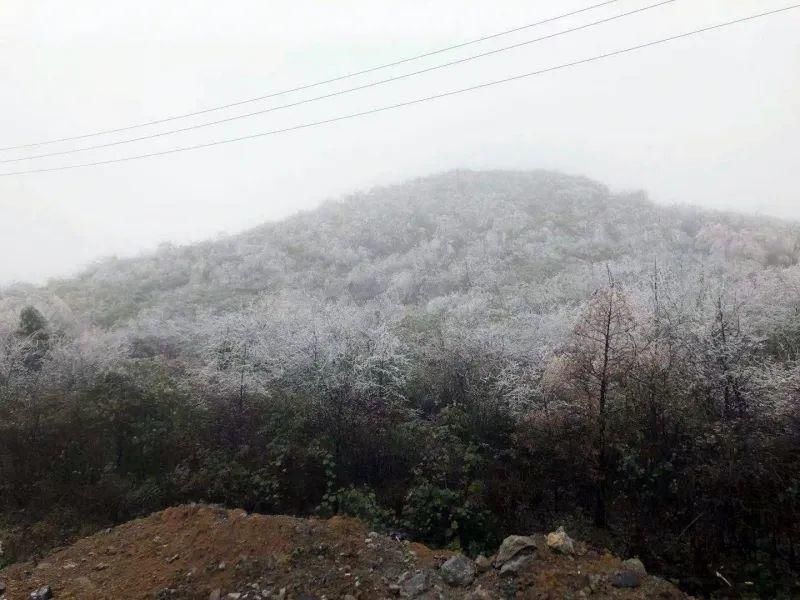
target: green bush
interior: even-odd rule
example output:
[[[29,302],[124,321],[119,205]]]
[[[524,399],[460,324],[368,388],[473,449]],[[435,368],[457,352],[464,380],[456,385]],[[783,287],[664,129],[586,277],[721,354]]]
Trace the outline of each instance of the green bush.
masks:
[[[352,486],[345,488],[341,488],[331,493],[326,493],[320,506],[318,512],[323,516],[329,517],[335,514],[344,515],[357,518],[367,524],[374,529],[385,530],[393,524],[394,520],[390,511],[381,506],[376,496],[375,492],[366,487],[358,488]]]

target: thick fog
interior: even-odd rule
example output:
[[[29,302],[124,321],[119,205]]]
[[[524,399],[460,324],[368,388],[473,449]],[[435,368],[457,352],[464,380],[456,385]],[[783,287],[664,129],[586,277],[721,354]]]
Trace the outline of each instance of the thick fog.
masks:
[[[98,257],[146,250],[163,241],[186,242],[235,231],[287,215],[351,191],[453,168],[544,168],[591,176],[617,189],[643,188],[656,200],[800,218],[800,175],[797,146],[800,130],[800,10],[794,10],[631,53],[482,90],[334,124],[217,147],[106,166],[0,178],[0,282],[33,281],[68,274]],[[5,1],[0,4],[0,146],[5,147],[128,125],[232,102],[382,64],[587,6],[593,1],[505,1],[387,2],[257,1],[212,2],[143,0]],[[0,173],[121,157],[285,127],[426,96],[585,58],[790,4],[787,0],[679,0],[623,19],[449,68],[294,108],[149,141],[40,160],[2,163]],[[248,112],[326,93],[534,38],[658,2],[622,0],[589,12],[479,44],[338,83],[161,126],[170,128]],[[111,136],[0,153],[3,160],[156,132],[157,126]]]

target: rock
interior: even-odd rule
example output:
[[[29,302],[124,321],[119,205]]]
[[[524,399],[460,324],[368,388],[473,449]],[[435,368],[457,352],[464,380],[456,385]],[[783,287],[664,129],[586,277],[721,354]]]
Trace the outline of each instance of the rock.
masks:
[[[588,586],[593,593],[597,592],[601,588],[603,581],[603,576],[598,574],[588,574]]]
[[[464,600],[492,600],[492,595],[487,591],[483,589],[481,585],[478,585],[476,588],[464,596]]]
[[[523,554],[505,563],[500,569],[500,576],[515,576],[526,566],[532,561],[532,556],[528,554]]]
[[[392,539],[401,542],[410,540],[410,536],[407,531],[399,530],[390,530],[387,535]]]
[[[440,568],[440,573],[442,577],[449,585],[454,586],[466,587],[471,584],[475,577],[476,573],[476,568],[474,562],[462,554],[456,554],[443,563]]]
[[[5,583],[1,582],[0,583],[0,595],[4,594],[6,590],[6,587]]]
[[[647,576],[647,571],[641,560],[637,558],[631,558],[626,560],[622,563],[625,570],[631,571],[636,573],[643,577]]]
[[[422,570],[412,574],[407,572],[402,575],[398,581],[401,596],[406,597],[413,598],[421,595],[430,589],[433,585],[432,574],[429,570]]]
[[[30,600],[49,600],[53,598],[53,593],[50,586],[42,586],[30,594]]]
[[[612,576],[610,581],[612,586],[619,588],[636,588],[640,586],[642,578],[641,575],[633,571],[627,570],[618,571]]]
[[[239,600],[242,596],[242,594],[240,593],[231,592],[226,595],[226,600]]]
[[[482,573],[490,569],[492,565],[492,561],[481,553],[475,560],[475,565],[478,573]]]
[[[575,552],[573,540],[568,536],[562,525],[554,532],[549,533],[546,537],[546,542],[548,546],[552,551],[567,555],[573,555]]]
[[[535,541],[532,537],[528,536],[511,535],[504,539],[498,552],[495,559],[495,566],[499,568],[511,559],[522,552],[531,553],[535,550]]]
[[[221,598],[221,589],[217,588],[212,591],[209,596],[209,600],[220,600]]]
[[[98,563],[92,568],[96,571],[101,571],[106,569],[110,566],[106,563]]]

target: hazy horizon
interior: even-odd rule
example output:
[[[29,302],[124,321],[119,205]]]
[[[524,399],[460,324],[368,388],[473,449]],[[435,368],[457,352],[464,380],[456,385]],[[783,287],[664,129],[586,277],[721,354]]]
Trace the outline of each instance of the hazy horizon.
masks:
[[[506,172],[511,173],[540,171],[536,168],[526,169],[460,169],[456,168],[413,176],[377,184],[368,188],[358,188],[347,191],[337,196],[320,198],[319,201],[310,206],[301,208],[295,211],[259,222],[246,225],[231,231],[219,231],[209,235],[181,240],[164,239],[153,243],[149,246],[133,249],[126,252],[116,252],[95,256],[63,272],[45,276],[37,280],[0,280],[0,286],[4,287],[22,284],[45,285],[51,281],[76,276],[96,263],[115,258],[122,259],[144,257],[158,251],[161,246],[166,244],[180,247],[205,242],[231,238],[268,223],[278,223],[299,214],[315,210],[330,202],[341,202],[355,195],[377,189],[388,188],[402,184],[459,171],[480,172]],[[644,193],[648,200],[659,206],[687,207],[710,211],[730,212],[746,216],[757,217],[775,218],[785,221],[800,221],[800,217],[784,217],[777,215],[771,215],[758,211],[740,210],[710,207],[682,202],[664,202],[652,197],[646,190],[631,188],[616,188],[608,186],[611,194]],[[562,173],[569,176],[582,177],[581,173]],[[603,181],[597,180],[598,183],[606,185]]]
[[[791,11],[633,53],[435,102],[266,139],[121,164],[0,179],[0,249],[9,259],[0,264],[0,284],[67,276],[101,257],[134,255],[168,241],[181,244],[236,232],[304,210],[349,193],[457,168],[526,170],[540,168],[588,176],[616,189],[643,189],[653,201],[798,219],[800,179],[793,142],[800,132],[800,11]],[[222,10],[213,4],[140,2],[110,4],[91,0],[66,5],[13,0],[0,7],[0,71],[9,91],[0,97],[1,147],[140,122],[247,98],[392,61],[588,6],[591,2],[529,3],[514,1],[488,11],[482,2],[402,3],[389,8],[355,0],[333,6],[311,2],[231,3]],[[678,1],[622,19],[450,68],[329,100],[157,140],[71,156],[3,165],[3,173],[21,166],[46,166],[128,155],[286,126],[406,100],[567,62],[782,6],[778,1]],[[523,41],[656,3],[625,1],[473,46],[292,96],[305,98]],[[261,102],[169,125],[179,126],[271,106]],[[37,153],[29,151],[3,152],[2,159]],[[44,147],[42,151],[78,147],[78,143]]]

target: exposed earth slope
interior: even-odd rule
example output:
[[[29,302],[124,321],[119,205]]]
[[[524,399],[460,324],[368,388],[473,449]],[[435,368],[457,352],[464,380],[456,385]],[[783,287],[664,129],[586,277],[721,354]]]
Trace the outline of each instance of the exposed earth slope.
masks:
[[[634,567],[609,554],[581,543],[574,544],[574,555],[549,548],[544,535],[511,538],[492,559],[493,565],[477,563],[459,557],[442,566],[454,553],[447,551],[434,551],[422,545],[371,532],[359,521],[338,517],[327,520],[301,519],[283,516],[267,516],[203,505],[191,505],[172,508],[90,536],[49,555],[37,563],[19,563],[0,571],[0,586],[7,600],[29,599],[38,590],[41,598],[51,597],[57,600],[70,599],[249,599],[268,598],[307,599],[419,597],[424,598],[632,598],[686,598],[674,586],[654,577],[637,575]]]

